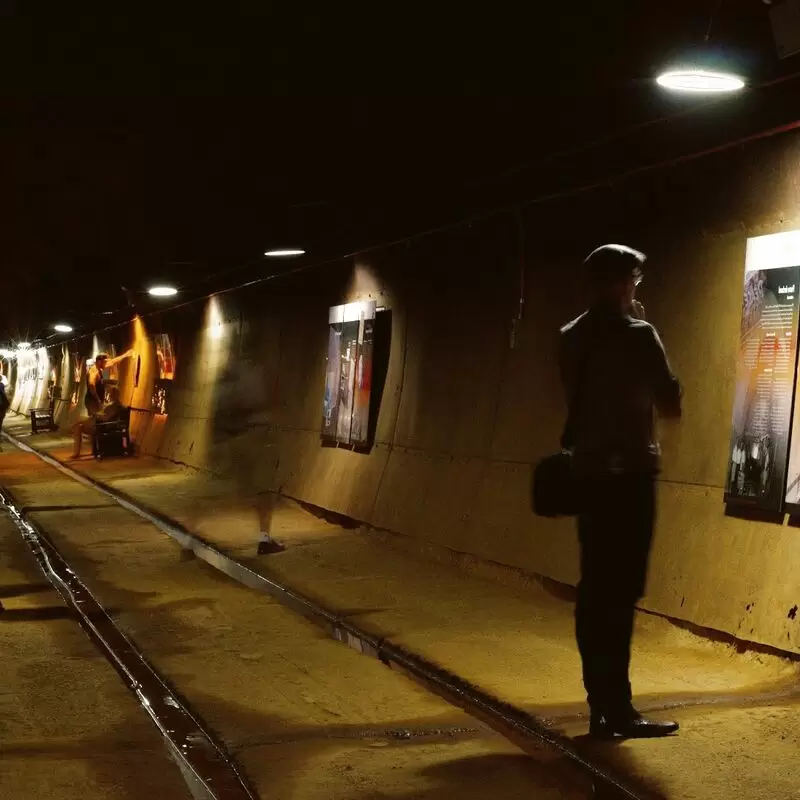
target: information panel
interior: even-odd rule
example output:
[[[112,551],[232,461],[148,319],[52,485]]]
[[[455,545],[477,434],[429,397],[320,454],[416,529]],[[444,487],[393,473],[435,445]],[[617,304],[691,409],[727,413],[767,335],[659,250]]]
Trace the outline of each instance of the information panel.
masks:
[[[748,239],[737,364],[733,425],[726,482],[726,501],[733,503],[750,504],[767,511],[780,511],[783,506],[787,481],[787,464],[792,425],[792,412],[797,362],[798,311],[800,307],[800,231]],[[800,473],[800,460],[796,457],[797,469]]]
[[[322,438],[356,446],[366,445],[368,441],[373,349],[373,330],[376,311],[376,301],[364,301],[334,307],[329,310],[329,338],[322,426]]]

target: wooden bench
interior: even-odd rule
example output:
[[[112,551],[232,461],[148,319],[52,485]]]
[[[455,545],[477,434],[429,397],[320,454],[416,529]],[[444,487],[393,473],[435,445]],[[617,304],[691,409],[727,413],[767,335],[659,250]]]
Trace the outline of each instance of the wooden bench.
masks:
[[[35,434],[41,431],[52,431],[58,429],[54,419],[56,403],[60,398],[60,389],[53,389],[49,404],[47,407],[30,409],[31,433]]]

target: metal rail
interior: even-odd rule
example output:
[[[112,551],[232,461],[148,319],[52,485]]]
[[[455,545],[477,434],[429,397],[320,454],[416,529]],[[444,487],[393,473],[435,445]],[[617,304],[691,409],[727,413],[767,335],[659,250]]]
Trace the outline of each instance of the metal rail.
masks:
[[[160,732],[171,756],[178,766],[194,800],[256,800],[256,796],[224,749],[201,724],[133,643],[116,625],[79,577],[69,566],[47,535],[32,522],[6,489],[0,489],[0,505],[15,524],[37,561],[40,568],[98,648],[117,671]]]
[[[593,781],[597,791],[610,800],[644,800],[652,795],[627,785],[624,779],[588,759],[576,750],[571,740],[550,729],[538,718],[505,702],[434,663],[387,640],[362,630],[343,617],[325,608],[309,598],[236,560],[199,536],[190,532],[177,522],[137,501],[128,495],[69,467],[48,454],[30,446],[4,431],[2,435],[22,451],[30,453],[82,485],[95,489],[128,510],[151,523],[197,557],[240,583],[268,595],[328,631],[332,638],[407,674],[444,699],[483,721],[524,750],[526,742],[556,750]]]

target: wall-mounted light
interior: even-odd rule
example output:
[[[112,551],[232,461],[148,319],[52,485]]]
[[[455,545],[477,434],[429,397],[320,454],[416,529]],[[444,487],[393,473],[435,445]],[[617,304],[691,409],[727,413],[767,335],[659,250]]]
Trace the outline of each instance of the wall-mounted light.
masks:
[[[267,257],[284,257],[299,256],[305,254],[305,249],[273,249],[265,252],[264,255]]]
[[[62,333],[71,333],[74,329],[69,325],[61,323],[53,325],[53,329],[57,332]]]
[[[154,297],[171,297],[177,295],[178,291],[175,287],[164,285],[157,285],[159,286],[154,286],[148,289],[148,294]]]
[[[745,87],[745,81],[740,77],[729,73],[708,71],[699,69],[682,69],[665,72],[657,77],[657,83],[664,88],[674,91],[697,93],[721,93],[738,91]]]

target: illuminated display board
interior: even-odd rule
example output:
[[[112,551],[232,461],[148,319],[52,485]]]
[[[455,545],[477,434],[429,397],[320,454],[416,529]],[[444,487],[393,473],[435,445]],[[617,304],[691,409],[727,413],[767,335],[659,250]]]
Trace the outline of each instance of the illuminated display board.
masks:
[[[727,502],[752,505],[767,511],[782,511],[785,499],[795,503],[800,481],[800,442],[796,441],[790,454],[791,431],[800,432],[800,425],[793,425],[792,412],[796,382],[799,313],[800,305],[800,231],[748,238],[737,363],[732,433],[729,451],[725,496]]]
[[[329,338],[322,426],[323,439],[354,445],[366,445],[368,441],[370,402],[372,384],[374,324],[376,311],[376,301],[369,301],[332,307],[329,312]]]

